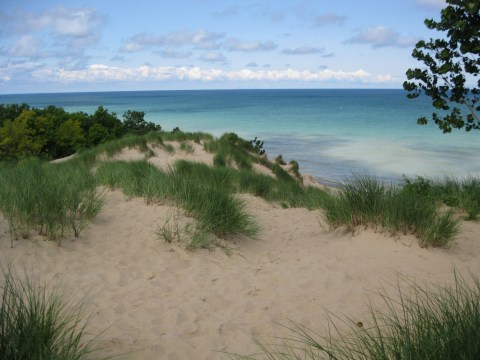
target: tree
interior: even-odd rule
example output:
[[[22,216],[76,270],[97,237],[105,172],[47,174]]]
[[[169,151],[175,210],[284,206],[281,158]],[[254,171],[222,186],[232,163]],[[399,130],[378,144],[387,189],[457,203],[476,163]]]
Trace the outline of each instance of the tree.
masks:
[[[0,129],[0,158],[5,159],[20,159],[40,155],[46,143],[45,139],[41,134],[39,130],[42,126],[38,126],[43,123],[43,120],[36,115],[35,111],[31,110],[25,110],[13,121],[9,120],[5,121],[4,125]]]
[[[123,115],[124,120],[123,121],[123,125],[126,131],[140,134],[145,133],[151,131],[161,131],[161,126],[156,124],[152,122],[148,122],[144,119],[145,113],[142,111],[137,111],[127,110]]]
[[[56,151],[57,149],[56,157],[62,157],[70,155],[73,153],[84,144],[85,140],[84,134],[79,122],[73,119],[69,119],[62,123],[56,130]]]
[[[427,42],[422,40],[417,43],[411,54],[414,58],[424,63],[425,68],[409,69],[406,74],[409,81],[405,81],[402,87],[409,92],[407,98],[415,98],[424,93],[432,99],[432,105],[443,113],[432,113],[432,119],[444,133],[449,133],[454,129],[463,129],[469,131],[473,129],[480,129],[480,82],[477,78],[480,70],[480,0],[447,0],[448,6],[441,11],[441,18],[438,22],[432,19],[425,20],[425,24],[429,29],[441,32],[446,32],[446,37],[439,39],[431,39]],[[423,125],[427,124],[427,117],[420,117],[416,123]],[[474,84],[470,88],[469,83]]]

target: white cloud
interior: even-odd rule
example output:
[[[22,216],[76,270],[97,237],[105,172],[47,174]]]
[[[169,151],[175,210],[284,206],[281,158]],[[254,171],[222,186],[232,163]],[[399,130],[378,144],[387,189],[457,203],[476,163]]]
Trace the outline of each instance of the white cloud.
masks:
[[[178,46],[193,46],[204,49],[208,49],[217,47],[215,42],[223,37],[224,33],[219,33],[202,30],[195,31],[181,31],[169,33],[165,35],[159,35],[145,34],[145,33],[134,35],[119,51],[129,53],[143,50],[147,47]]]
[[[444,0],[417,0],[417,2],[419,5],[431,8],[437,9],[441,9],[445,7],[446,5],[446,1]]]
[[[154,52],[155,54],[159,54],[162,58],[171,59],[182,59],[189,58],[192,54],[191,52],[185,51],[178,51],[174,49],[168,49],[162,50],[158,52]]]
[[[30,35],[23,35],[14,42],[10,47],[6,54],[7,55],[13,57],[25,57],[38,58],[47,56],[47,54],[40,51],[40,48],[43,48],[44,44],[37,37]]]
[[[202,54],[199,59],[206,62],[212,62],[210,63],[221,62],[226,62],[226,59],[223,54],[222,54],[218,52],[209,52]]]
[[[324,69],[317,71],[287,69],[283,70],[260,70],[246,69],[228,71],[217,69],[204,69],[197,67],[162,67],[142,66],[134,68],[130,67],[117,67],[100,64],[95,64],[81,70],[68,70],[62,69],[48,73],[49,78],[64,82],[86,82],[123,81],[146,82],[172,80],[195,81],[209,82],[214,81],[269,81],[318,82],[335,81],[369,83],[389,83],[394,80],[390,74],[373,75],[361,69],[354,71],[348,71]],[[44,71],[41,76],[48,76]]]
[[[224,33],[215,32],[211,32],[203,30],[198,30],[194,31],[182,31],[174,32],[164,35],[145,34],[145,33],[135,35],[129,39],[127,43],[121,47],[120,51],[130,53],[144,50],[149,47],[192,47],[196,49],[215,50],[224,49],[228,51],[239,51],[243,52],[266,51],[276,49],[277,45],[272,41],[244,41],[239,39],[233,38],[228,39],[220,43],[219,41],[224,37]]]
[[[344,16],[337,15],[333,13],[327,13],[315,17],[314,20],[314,25],[318,27],[335,24],[339,25],[343,25],[347,18],[348,17]]]
[[[276,49],[277,45],[272,41],[260,42],[262,41],[244,41],[237,39],[230,39],[222,44],[222,47],[229,51],[253,52],[256,51],[268,51]]]
[[[374,28],[369,28],[365,30],[359,32],[354,36],[347,40],[346,39],[346,43],[360,43],[371,44],[373,48],[388,47],[406,47],[413,46],[418,40],[417,38],[401,36],[398,32],[390,28],[379,26]]]
[[[106,20],[105,16],[101,14],[95,9],[86,7],[80,8],[57,7],[42,13],[18,13],[15,20],[17,31],[26,33],[34,31],[36,32],[48,29],[51,29],[55,35],[62,37],[89,37],[101,27],[105,24]]]
[[[71,58],[76,62],[83,57],[87,47],[97,43],[101,35],[101,29],[107,18],[94,9],[85,7],[81,8],[75,8],[57,7],[44,12],[34,13],[18,11],[13,15],[4,13],[0,14],[0,18],[4,20],[1,32],[10,35],[6,41],[8,50],[2,50],[2,55],[13,57],[44,58],[57,58],[60,62]]]
[[[299,48],[291,49],[286,49],[282,50],[283,55],[284,54],[291,55],[298,55],[317,54],[321,54],[325,52],[326,51],[324,48],[320,48],[304,46]]]

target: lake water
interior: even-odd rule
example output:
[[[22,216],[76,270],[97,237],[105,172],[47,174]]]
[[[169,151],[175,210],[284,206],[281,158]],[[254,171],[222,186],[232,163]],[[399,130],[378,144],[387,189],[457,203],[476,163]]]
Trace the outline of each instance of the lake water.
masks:
[[[370,173],[388,181],[398,182],[402,175],[440,177],[449,175],[459,177],[480,176],[480,133],[459,131],[445,135],[434,125],[422,126],[416,125],[416,119],[424,115],[428,117],[434,111],[428,98],[408,100],[403,90],[310,90],[215,90],[193,91],[153,91],[0,95],[0,103],[27,103],[37,108],[52,105],[60,106],[69,111],[83,111],[91,114],[100,104],[121,116],[127,109],[146,112],[146,120],[160,124],[164,130],[170,130],[177,126],[184,131],[205,131],[218,136],[225,132],[235,132],[246,139],[261,138],[271,159],[281,153],[285,160],[297,159],[302,173],[309,173],[325,183],[332,184],[343,181],[354,173]]]

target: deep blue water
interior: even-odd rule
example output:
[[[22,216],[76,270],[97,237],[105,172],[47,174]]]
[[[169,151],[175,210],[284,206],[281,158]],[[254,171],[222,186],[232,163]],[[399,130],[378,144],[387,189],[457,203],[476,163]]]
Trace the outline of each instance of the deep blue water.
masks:
[[[214,90],[192,91],[149,91],[47,94],[0,95],[0,103],[19,103],[24,102],[36,107],[54,105],[63,107],[68,111],[83,111],[91,114],[100,104],[121,116],[128,109],[146,112],[146,119],[161,124],[165,131],[177,126],[186,131],[206,131],[218,136],[227,131],[233,131],[248,139],[252,139],[256,136],[265,141],[265,146],[270,157],[280,154],[287,160],[294,159],[298,161],[302,172],[309,173],[326,182],[342,181],[353,173],[364,172],[375,174],[387,180],[398,181],[403,174],[439,177],[450,175],[461,177],[471,175],[480,176],[480,164],[478,155],[480,150],[479,133],[459,131],[444,135],[435,125],[417,126],[416,119],[423,115],[429,116],[433,111],[428,98],[408,100],[403,90],[310,90]]]

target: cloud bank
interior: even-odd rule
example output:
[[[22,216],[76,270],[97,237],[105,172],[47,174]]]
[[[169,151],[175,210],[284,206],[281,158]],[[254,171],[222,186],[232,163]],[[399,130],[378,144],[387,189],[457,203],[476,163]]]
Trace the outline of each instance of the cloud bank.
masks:
[[[199,67],[155,67],[151,66],[129,67],[119,67],[100,64],[95,64],[81,70],[71,70],[61,69],[57,71],[48,73],[42,72],[36,74],[37,77],[47,77],[51,80],[68,83],[77,82],[99,82],[122,81],[142,82],[147,81],[162,81],[169,80],[209,82],[214,81],[274,81],[315,82],[338,81],[368,83],[390,83],[394,80],[390,74],[378,75],[373,75],[361,69],[354,71],[348,71],[324,69],[317,71],[287,69],[283,70],[262,70],[246,69],[228,71],[219,69],[203,69]]]

